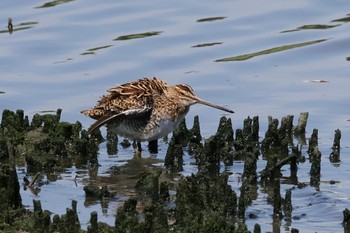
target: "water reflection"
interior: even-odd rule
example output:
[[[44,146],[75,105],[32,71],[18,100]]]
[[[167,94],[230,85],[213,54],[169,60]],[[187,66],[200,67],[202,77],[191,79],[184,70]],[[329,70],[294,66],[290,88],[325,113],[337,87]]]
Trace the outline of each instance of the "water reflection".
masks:
[[[51,113],[55,113],[58,111],[54,110],[43,110],[39,111],[36,111],[31,114],[37,114],[35,113],[42,114]]]
[[[13,21],[11,17],[8,18],[8,22],[7,29],[5,30],[0,30],[0,33],[7,33],[11,34],[15,31],[19,31],[29,29],[34,27],[34,25],[38,24],[38,22],[32,21],[20,23],[16,25],[13,25]]]
[[[13,29],[12,19],[10,16],[8,19],[8,30],[11,35],[13,31]]]
[[[95,205],[100,204],[100,206],[102,214],[106,215],[108,212],[110,199],[108,198],[101,198],[101,199],[90,197],[86,197],[84,202],[84,206],[86,207],[90,207]]]
[[[154,168],[154,164],[158,163],[162,163],[163,161],[155,157],[141,158],[134,158],[133,155],[131,159],[130,157],[125,161],[123,160],[118,163],[121,164],[121,162],[125,162],[125,164],[121,165],[110,166],[110,168],[102,174],[96,174],[96,176],[91,178],[93,182],[97,182],[100,186],[108,185],[109,189],[119,194],[129,195],[133,192],[136,181],[140,178],[141,173],[151,168]]]
[[[56,64],[65,63],[73,60],[73,58],[68,58],[65,60],[53,62],[53,64]]]

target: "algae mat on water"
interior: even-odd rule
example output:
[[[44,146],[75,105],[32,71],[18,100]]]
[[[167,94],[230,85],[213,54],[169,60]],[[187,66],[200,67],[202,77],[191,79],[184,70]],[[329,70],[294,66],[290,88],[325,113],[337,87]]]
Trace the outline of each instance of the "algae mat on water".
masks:
[[[321,40],[316,40],[307,42],[299,43],[295,44],[285,45],[261,51],[248,54],[224,58],[215,60],[215,62],[220,62],[237,61],[241,61],[249,59],[257,56],[269,54],[283,51],[296,48],[302,47],[315,44],[326,41],[328,39],[319,39]]]
[[[73,0],[53,0],[55,1],[51,1],[44,3],[44,4],[37,7],[34,8],[42,8],[53,7],[61,4],[68,3],[72,1],[75,1]]]
[[[162,31],[151,31],[153,32],[148,32],[133,34],[126,35],[120,36],[114,39],[114,41],[119,40],[123,40],[138,39],[148,37],[154,36],[158,35],[162,33]]]

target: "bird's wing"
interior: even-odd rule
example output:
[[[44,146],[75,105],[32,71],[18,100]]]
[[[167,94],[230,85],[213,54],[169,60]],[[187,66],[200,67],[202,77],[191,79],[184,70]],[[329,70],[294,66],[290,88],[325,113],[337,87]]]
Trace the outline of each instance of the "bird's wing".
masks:
[[[127,116],[138,117],[136,116],[141,116],[147,113],[152,110],[152,107],[148,106],[144,106],[143,108],[133,109],[128,109],[124,111],[117,113],[110,112],[109,114],[104,115],[98,119],[89,127],[88,132],[88,133],[92,133],[95,130],[99,128],[103,125],[119,117]]]
[[[168,86],[165,82],[155,78],[151,79],[146,78],[140,79],[134,82],[130,82],[113,88],[109,89],[107,95],[101,97],[97,104],[93,109],[89,110],[84,110],[80,112],[92,118],[98,120],[89,128],[89,132],[91,132],[109,121],[118,117],[125,116],[140,116],[152,110],[154,102],[154,96],[157,95],[157,96],[162,95],[164,90],[168,88]]]
[[[102,126],[102,125],[116,117],[120,116],[122,114],[113,114],[115,115],[106,116],[108,115],[104,116],[101,117],[93,123],[88,129],[88,133],[90,134],[94,131]]]

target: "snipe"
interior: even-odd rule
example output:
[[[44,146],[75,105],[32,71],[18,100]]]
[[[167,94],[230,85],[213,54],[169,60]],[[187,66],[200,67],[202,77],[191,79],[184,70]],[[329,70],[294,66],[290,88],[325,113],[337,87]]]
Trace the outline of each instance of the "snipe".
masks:
[[[107,95],[101,97],[97,104],[93,109],[80,111],[84,114],[96,120],[89,128],[88,131],[90,133],[105,124],[117,134],[130,139],[134,141],[133,145],[136,153],[140,152],[139,141],[153,141],[162,138],[177,128],[180,123],[188,112],[191,105],[199,103],[231,113],[235,113],[232,110],[203,100],[198,97],[190,86],[184,84],[170,85],[163,81],[154,77],[153,79],[146,78],[131,82],[109,89]]]

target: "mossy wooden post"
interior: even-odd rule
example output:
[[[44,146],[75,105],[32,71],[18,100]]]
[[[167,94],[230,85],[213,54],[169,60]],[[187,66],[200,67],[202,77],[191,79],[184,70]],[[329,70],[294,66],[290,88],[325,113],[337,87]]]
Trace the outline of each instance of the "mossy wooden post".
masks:
[[[163,206],[164,205],[159,202],[155,202],[151,204],[146,204],[144,211],[145,219],[145,220],[144,224],[140,224],[140,231],[138,232],[152,232],[167,233],[169,232],[168,227],[168,225],[167,214]]]
[[[301,156],[301,150],[300,152],[298,146],[293,146],[292,148],[292,152],[291,156],[292,156],[290,163],[291,174],[291,178],[296,181],[297,181],[297,177],[298,165],[298,158],[302,157]]]
[[[196,156],[200,153],[201,153],[203,149],[202,138],[200,131],[200,128],[199,117],[195,115],[192,129],[190,131],[190,141],[188,147],[188,152],[190,155],[194,155]]]
[[[200,131],[200,127],[199,118],[197,114],[194,118],[193,126],[189,133],[190,133],[190,142],[194,143],[199,144],[201,143],[202,137]]]
[[[338,128],[337,130],[335,130],[334,140],[333,142],[332,151],[329,157],[331,163],[336,163],[340,162],[340,146],[341,132]]]
[[[150,171],[146,171],[141,174],[141,178],[136,182],[135,188],[137,193],[139,197],[140,198],[147,201],[149,200],[152,202],[158,201],[159,197],[159,178],[161,174],[162,170],[148,170]]]
[[[307,151],[309,154],[312,153],[315,147],[318,147],[318,129],[314,128],[311,136],[309,140],[309,144],[308,151]],[[312,160],[311,154],[310,156],[310,160]]]
[[[232,122],[230,118],[226,118],[224,115],[220,120],[216,135],[215,134],[216,142],[216,152],[221,160],[225,163],[224,164],[229,166],[233,164],[233,153],[234,137],[233,133]],[[246,133],[248,134],[252,133],[251,132],[251,127],[246,127],[250,129]],[[251,121],[249,117],[249,122],[246,123],[250,126]]]
[[[139,226],[138,215],[136,210],[137,200],[134,198],[129,198],[124,204],[122,207],[118,208],[115,223],[115,229],[117,233],[131,232],[135,232],[135,233],[139,232]]]
[[[98,215],[96,211],[92,211],[94,212],[91,212],[90,222],[90,226],[88,226],[87,231],[87,233],[97,233],[98,231]]]
[[[189,132],[186,125],[185,118],[180,124],[178,128],[173,132],[173,135],[169,144],[165,158],[165,160],[164,164],[166,168],[172,172],[178,172],[183,170],[183,149],[182,151],[183,146],[184,146],[188,145],[189,141]]]
[[[284,117],[283,116],[281,123],[281,125],[284,125],[285,133],[285,135],[288,140],[288,142],[292,142],[293,128],[293,123],[294,115],[288,115]]]
[[[234,147],[236,151],[237,152],[244,149],[245,146],[243,134],[243,130],[241,129],[236,129],[236,131],[234,143]]]
[[[282,200],[280,192],[280,180],[279,178],[275,178],[273,184],[273,213],[274,217],[278,218],[282,218],[282,211],[281,207],[282,203]]]
[[[151,140],[153,141],[149,141],[148,145],[148,149],[151,154],[157,154],[158,152],[158,140]]]
[[[310,170],[310,185],[316,187],[317,189],[319,188],[320,180],[321,162],[321,153],[318,148],[319,147],[314,147],[314,148],[313,152],[311,152],[310,157],[312,153],[312,155],[313,158]]]
[[[22,202],[19,190],[20,190],[20,185],[19,185],[17,173],[15,167],[12,165],[4,164],[0,166],[0,220],[2,220],[2,222],[6,222],[8,219],[8,215],[10,211],[14,209],[18,209],[22,207]]]
[[[285,197],[283,201],[283,210],[285,217],[284,215],[284,220],[290,224],[291,224],[292,218],[292,211],[293,207],[292,206],[292,202],[291,197],[292,193],[290,189],[289,188],[286,192]]]
[[[212,136],[206,140],[204,145],[203,152],[196,156],[196,162],[198,166],[198,172],[201,173],[212,176],[215,176],[219,175],[220,171],[220,155],[218,152],[218,142],[217,144],[218,137],[215,135],[216,136]]]
[[[175,136],[173,136],[169,144],[165,158],[164,165],[169,171],[174,172],[178,172],[183,170],[183,151],[182,146],[181,144],[177,144],[176,141]]]
[[[77,210],[77,202],[76,200],[72,200],[72,209],[74,213],[74,217],[75,219],[74,223],[77,229],[80,229],[80,223]]]
[[[107,150],[107,154],[110,155],[116,155],[118,152],[118,137],[113,130],[109,127],[107,127],[107,144],[106,142]]]
[[[186,177],[182,177],[179,182],[176,192],[176,202],[175,215],[176,221],[175,228],[175,232],[234,232],[235,225],[234,221],[237,209],[237,199],[236,195],[232,189],[227,183],[228,178],[228,174],[222,174],[214,177],[201,174]]]
[[[243,135],[245,138],[251,136],[252,132],[252,119],[248,116],[245,120],[244,118],[243,125]]]
[[[225,165],[229,165],[233,163],[233,144],[234,140],[233,135],[232,123],[230,118],[221,117],[218,128],[217,133],[206,140],[204,144],[203,151],[196,156],[196,164],[197,162],[199,172],[201,172],[211,176],[215,176],[219,175],[220,171],[220,162],[222,159]]]
[[[59,232],[60,220],[61,222],[60,216],[57,214],[56,213],[53,217],[51,226],[50,228],[51,232]]]
[[[253,233],[261,233],[261,229],[260,225],[256,223],[254,226],[254,228]]]
[[[176,144],[180,144],[180,145],[184,146],[188,145],[189,139],[189,131],[186,125],[186,122],[185,117],[182,122],[181,122],[179,126],[173,133],[173,137],[175,138]]]
[[[294,133],[297,137],[298,136],[305,134],[306,130],[306,127],[309,114],[308,112],[302,112],[304,113],[300,113],[300,114],[297,125],[294,129]]]
[[[164,202],[169,200],[170,196],[169,190],[169,186],[168,182],[165,181],[160,183],[159,192],[159,199]]]
[[[257,197],[257,189],[258,191],[257,182],[257,177],[256,168],[257,156],[251,152],[245,152],[245,158],[244,169],[242,177],[242,185],[240,189],[241,190],[240,195],[238,202],[238,214],[237,214],[239,219],[245,219],[245,215],[246,207],[250,205]]]
[[[33,200],[34,212],[32,217],[33,219],[33,230],[36,232],[49,232],[51,222],[50,217],[50,213],[47,211],[42,212],[44,211],[42,209],[40,200]]]
[[[245,211],[246,207],[250,205],[252,201],[256,199],[258,195],[257,192],[258,189],[257,184],[257,175],[256,171],[257,165],[257,157],[254,153],[245,151],[245,158],[244,169],[242,177],[242,184],[241,189],[240,187],[241,192],[238,203],[238,216],[241,220],[245,218]]]
[[[60,229],[57,231],[61,232],[74,233],[80,233],[81,228],[80,225],[78,217],[76,207],[77,203],[74,199],[72,202],[72,208],[66,208],[66,214],[62,215],[61,218],[55,216],[54,223],[55,221],[54,227]]]
[[[253,118],[252,129],[252,137],[253,141],[258,142],[259,140],[259,118],[258,116],[254,116]]]
[[[280,146],[281,142],[279,138],[278,130],[278,126],[279,122],[278,119],[273,119],[270,115],[268,118],[268,128],[265,134],[265,136],[261,144],[262,153],[268,153],[272,146]]]
[[[79,233],[80,231],[80,224],[78,219],[77,221],[77,215],[75,211],[73,209],[67,208],[64,220],[65,224],[64,231],[68,233],[68,232],[73,233]]]
[[[350,230],[350,211],[347,207],[343,212],[343,221],[342,223],[344,227],[344,232],[349,232]]]

